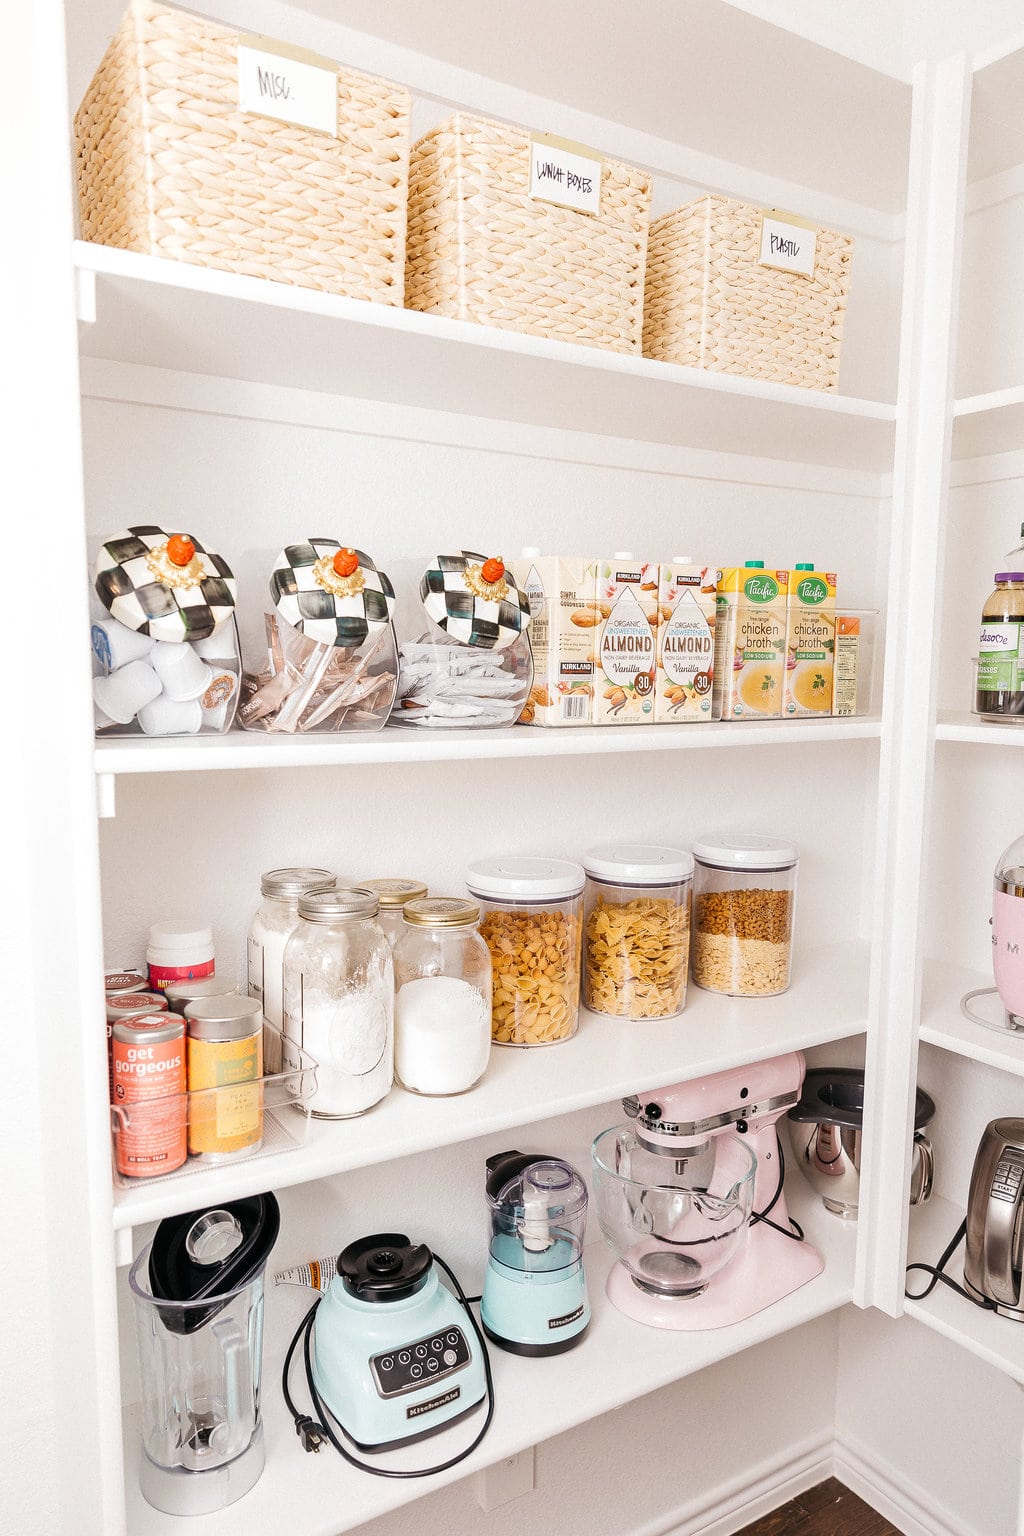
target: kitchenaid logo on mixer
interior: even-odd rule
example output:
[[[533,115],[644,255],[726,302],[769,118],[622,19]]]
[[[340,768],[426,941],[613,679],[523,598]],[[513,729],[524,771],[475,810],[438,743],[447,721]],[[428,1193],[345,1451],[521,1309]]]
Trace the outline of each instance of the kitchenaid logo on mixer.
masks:
[[[575,1310],[570,1313],[549,1319],[548,1324],[549,1330],[559,1329],[577,1321],[584,1315],[584,1305],[580,1304]]]
[[[412,1419],[456,1401],[461,1396],[461,1387],[455,1387],[428,1401],[409,1406],[406,1410],[406,1419]]]

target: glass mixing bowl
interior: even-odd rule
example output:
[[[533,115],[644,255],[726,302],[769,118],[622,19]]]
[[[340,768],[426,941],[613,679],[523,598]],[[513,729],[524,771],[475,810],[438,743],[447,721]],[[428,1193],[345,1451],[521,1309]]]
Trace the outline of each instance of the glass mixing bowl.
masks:
[[[737,1135],[713,1137],[705,1151],[695,1157],[679,1158],[643,1147],[631,1125],[621,1125],[606,1130],[592,1143],[593,1191],[600,1227],[608,1244],[640,1290],[656,1296],[692,1297],[701,1294],[714,1276],[742,1250],[746,1237],[753,1198],[757,1157]]]

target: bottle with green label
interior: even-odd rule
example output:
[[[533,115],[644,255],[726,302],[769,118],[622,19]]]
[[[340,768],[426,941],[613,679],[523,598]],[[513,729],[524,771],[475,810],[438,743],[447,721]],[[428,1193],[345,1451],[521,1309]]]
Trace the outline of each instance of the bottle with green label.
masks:
[[[1021,642],[1024,631],[1024,568],[996,573],[994,590],[984,605],[980,632],[976,694],[976,713],[1001,720],[1007,717],[1024,717],[1024,647]]]

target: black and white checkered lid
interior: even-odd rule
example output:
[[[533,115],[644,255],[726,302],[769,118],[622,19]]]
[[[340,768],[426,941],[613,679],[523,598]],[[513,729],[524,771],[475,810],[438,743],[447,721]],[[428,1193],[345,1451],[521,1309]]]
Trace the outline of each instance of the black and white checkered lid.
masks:
[[[219,624],[233,615],[236,602],[236,582],[231,570],[222,557],[200,544],[191,533],[187,536],[195,550],[188,567],[194,580],[192,585],[171,584],[158,574],[162,558],[166,570],[166,544],[174,535],[155,525],[133,526],[103,543],[97,557],[94,574],[95,590],[113,617],[129,628],[160,641],[173,642],[200,640],[212,635]]]
[[[359,563],[352,577],[338,578],[333,573],[332,560],[343,547],[336,539],[311,538],[286,547],[278,556],[269,583],[277,614],[290,626],[315,641],[348,649],[355,648],[392,621],[396,597],[390,580],[362,550],[349,550]]]
[[[427,617],[456,641],[481,648],[501,650],[509,646],[526,630],[530,620],[529,598],[516,584],[510,572],[505,570],[499,581],[488,584],[481,574],[488,558],[466,550],[455,554],[436,556],[421,578],[420,594]],[[488,586],[494,586],[497,597],[487,595]]]

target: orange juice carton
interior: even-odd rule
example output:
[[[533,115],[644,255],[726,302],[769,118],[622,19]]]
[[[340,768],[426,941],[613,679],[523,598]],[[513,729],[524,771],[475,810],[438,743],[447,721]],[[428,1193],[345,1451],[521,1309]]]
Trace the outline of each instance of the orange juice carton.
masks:
[[[717,568],[692,563],[685,558],[675,557],[671,563],[659,566],[657,652],[654,713],[655,723],[712,721]]]
[[[542,555],[535,549],[524,550],[522,558],[511,563],[513,578],[529,599],[531,618],[529,632],[534,661],[534,684],[520,719],[522,723],[547,726],[572,726],[593,724],[596,640],[601,620],[595,604],[593,565],[584,558]]]
[[[788,590],[790,573],[788,569],[765,569],[762,561],[748,561],[744,566],[720,569],[717,580],[714,697],[723,719],[781,719],[786,653]]]
[[[827,715],[832,712],[836,613],[836,574],[817,570],[811,564],[797,564],[791,572],[788,595],[786,661],[783,690],[783,717]]]
[[[832,713],[837,717],[858,714],[858,674],[861,662],[861,615],[837,613],[835,621],[835,640]]]
[[[639,561],[630,553],[619,553],[610,558],[592,561],[594,601],[600,619],[594,704],[594,723],[606,725],[625,724],[653,724],[658,616],[659,565]]]

